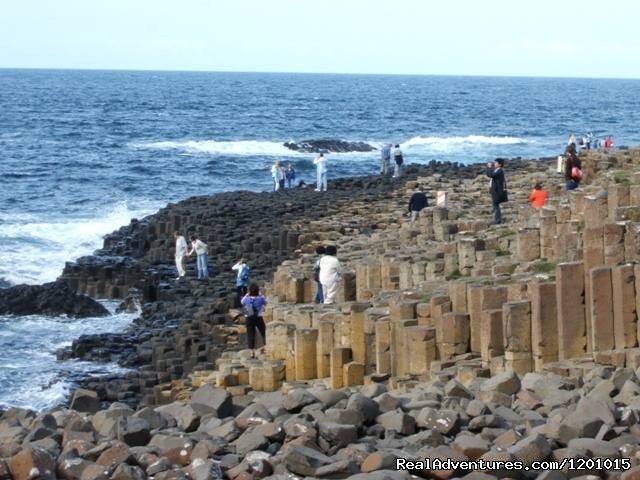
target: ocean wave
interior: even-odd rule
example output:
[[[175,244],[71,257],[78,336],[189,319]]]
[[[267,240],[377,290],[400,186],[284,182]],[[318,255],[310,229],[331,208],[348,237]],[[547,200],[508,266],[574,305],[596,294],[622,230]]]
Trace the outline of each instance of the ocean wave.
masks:
[[[494,136],[472,135],[466,136],[437,137],[433,136],[417,136],[410,139],[403,143],[401,147],[408,148],[420,146],[441,147],[452,147],[470,145],[513,145],[531,143],[527,140],[522,138],[509,136]]]
[[[15,284],[21,283],[38,284],[55,280],[60,274],[66,262],[91,253],[102,246],[103,237],[124,225],[128,224],[132,218],[140,217],[152,211],[132,211],[126,203],[122,202],[115,205],[100,216],[93,218],[86,218],[48,221],[36,218],[32,215],[4,215],[0,228],[0,238],[3,248],[0,252],[0,276]]]
[[[268,141],[247,140],[229,141],[201,140],[190,140],[186,141],[162,141],[131,144],[132,148],[158,150],[175,150],[190,153],[219,154],[226,155],[249,156],[297,156],[299,154],[285,147],[283,143]]]

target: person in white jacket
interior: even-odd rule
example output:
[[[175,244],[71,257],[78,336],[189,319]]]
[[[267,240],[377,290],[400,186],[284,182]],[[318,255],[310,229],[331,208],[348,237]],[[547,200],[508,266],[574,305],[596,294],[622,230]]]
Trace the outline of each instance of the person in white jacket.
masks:
[[[320,153],[317,158],[313,162],[317,168],[317,183],[315,191],[327,191],[327,170],[326,159],[323,153]]]
[[[337,293],[339,284],[342,278],[342,265],[336,257],[337,253],[337,248],[332,245],[326,247],[326,254],[320,259],[319,264],[320,269],[319,278],[323,291],[325,304],[334,304]]]
[[[184,266],[184,260],[187,253],[187,243],[185,237],[181,235],[178,231],[174,231],[174,237],[176,241],[175,252],[175,262],[178,273],[176,280],[183,278],[186,274]]]
[[[208,245],[197,237],[196,235],[191,235],[191,249],[188,254],[190,257],[195,251],[197,258],[197,279],[208,279]]]

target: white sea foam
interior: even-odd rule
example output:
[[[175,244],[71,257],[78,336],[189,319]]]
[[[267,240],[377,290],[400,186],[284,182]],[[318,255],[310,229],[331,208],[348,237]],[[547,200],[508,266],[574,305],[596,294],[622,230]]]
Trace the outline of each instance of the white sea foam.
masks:
[[[73,379],[87,374],[100,375],[115,373],[124,373],[128,371],[113,363],[99,364],[75,360],[60,362],[56,361],[55,354],[56,349],[69,345],[73,339],[83,334],[90,334],[122,331],[135,318],[135,314],[117,314],[107,318],[98,318],[76,319],[61,317],[26,316],[22,317],[0,317],[0,361],[4,367],[0,371],[0,406],[15,406],[39,410],[51,407],[65,400],[69,395]],[[117,302],[103,302],[113,312]]]
[[[158,150],[175,150],[194,154],[195,153],[215,154],[245,156],[290,156],[295,155],[297,153],[289,149],[282,143],[267,141],[248,140],[228,141],[202,140],[188,140],[186,141],[164,141],[140,143],[135,143],[130,146],[136,148]]]
[[[37,284],[52,281],[60,275],[65,262],[91,253],[101,247],[103,236],[129,223],[131,219],[152,212],[148,211],[134,211],[128,208],[127,203],[120,203],[95,218],[82,218],[48,221],[31,216],[18,216],[4,215],[0,224],[0,237],[3,247],[0,251],[0,277],[13,283],[22,283]]]
[[[407,148],[418,147],[422,146],[429,147],[436,149],[447,149],[468,146],[499,145],[513,145],[530,143],[529,141],[523,138],[508,136],[495,136],[469,135],[465,136],[437,137],[435,136],[417,136],[410,139],[403,143],[402,147]]]

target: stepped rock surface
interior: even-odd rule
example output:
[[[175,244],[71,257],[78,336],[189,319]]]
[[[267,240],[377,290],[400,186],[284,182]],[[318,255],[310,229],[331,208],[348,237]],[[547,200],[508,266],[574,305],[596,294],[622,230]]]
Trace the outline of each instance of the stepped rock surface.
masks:
[[[135,368],[127,376],[89,379],[74,394],[70,406],[39,413],[11,407],[0,415],[0,478],[42,478],[271,479],[314,478],[446,479],[453,478],[586,478],[631,479],[640,473],[640,354],[638,327],[640,256],[640,149],[582,152],[586,181],[575,191],[567,193],[553,161],[506,161],[510,203],[503,206],[504,225],[493,226],[483,167],[440,164],[409,168],[402,179],[369,177],[332,182],[327,194],[298,189],[270,194],[235,193],[188,199],[108,235],[103,250],[68,265],[59,281],[91,296],[123,299],[123,309],[141,308],[140,317],[126,333],[81,338],[59,355],[96,360],[116,359]],[[265,314],[266,343],[256,352],[245,349],[244,319],[234,307],[232,264],[240,256],[246,256],[269,301]],[[171,234],[175,230],[198,233],[209,245],[214,278],[206,282],[194,281],[191,263],[187,280],[174,281]],[[313,304],[315,246],[335,244],[344,270],[335,305]],[[471,471],[460,465],[433,466],[433,460],[522,462],[529,470],[500,468]],[[418,187],[428,194],[430,204],[412,224],[407,211],[408,196]],[[552,197],[545,209],[531,210],[526,201],[533,184],[542,180]],[[589,460],[583,469],[534,469],[538,461],[559,462],[565,459]],[[397,467],[415,461],[409,470]]]

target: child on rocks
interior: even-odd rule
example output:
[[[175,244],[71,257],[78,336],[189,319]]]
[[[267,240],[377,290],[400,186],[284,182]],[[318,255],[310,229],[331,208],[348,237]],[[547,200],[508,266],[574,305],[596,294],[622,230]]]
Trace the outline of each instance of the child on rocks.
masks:
[[[242,298],[241,303],[245,311],[247,334],[248,348],[254,350],[255,348],[255,338],[256,328],[260,333],[266,344],[266,329],[264,320],[262,315],[267,301],[264,296],[260,294],[260,290],[258,284],[251,284],[248,293]]]
[[[534,189],[531,194],[529,198],[529,202],[532,207],[538,209],[542,208],[546,203],[548,199],[548,192],[545,191],[542,184],[538,182],[535,184]]]

